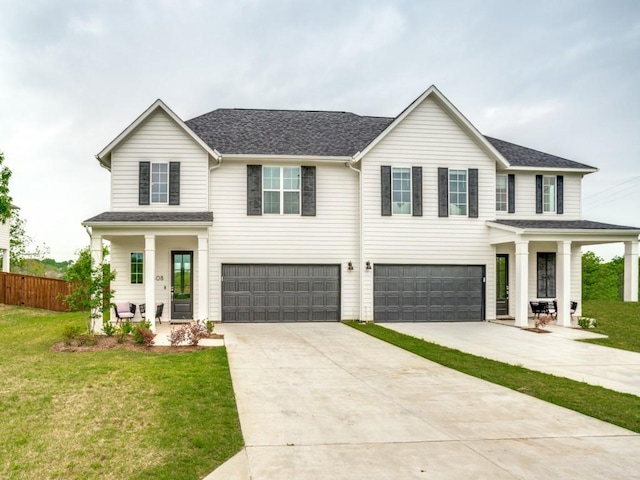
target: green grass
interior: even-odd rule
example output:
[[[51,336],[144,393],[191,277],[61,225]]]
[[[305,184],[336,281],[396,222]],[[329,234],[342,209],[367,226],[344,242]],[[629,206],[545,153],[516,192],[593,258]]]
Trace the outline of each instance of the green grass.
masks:
[[[589,331],[608,335],[607,339],[601,339],[585,340],[591,343],[637,352],[640,352],[640,303],[636,302],[606,301],[592,300],[584,303],[583,311],[583,315],[588,317],[597,319],[598,328],[589,330]]]
[[[50,350],[51,345],[61,340],[64,325],[84,325],[82,315],[53,313],[40,310],[0,306],[0,478],[15,479],[47,478],[52,479],[200,479],[237,452],[243,444],[225,349],[217,348],[188,353],[163,354],[117,350],[82,353],[59,353]]]
[[[539,372],[473,355],[408,336],[371,323],[345,322],[349,326],[439,364],[467,374],[517,391],[622,427],[640,433],[640,397],[614,391],[561,377]]]

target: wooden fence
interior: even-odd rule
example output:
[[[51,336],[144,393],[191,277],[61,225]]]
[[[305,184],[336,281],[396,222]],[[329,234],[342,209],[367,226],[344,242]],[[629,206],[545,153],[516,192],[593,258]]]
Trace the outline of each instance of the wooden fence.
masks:
[[[8,305],[16,305],[65,312],[70,310],[62,301],[62,297],[71,293],[71,284],[63,280],[2,272],[0,272],[0,303]]]

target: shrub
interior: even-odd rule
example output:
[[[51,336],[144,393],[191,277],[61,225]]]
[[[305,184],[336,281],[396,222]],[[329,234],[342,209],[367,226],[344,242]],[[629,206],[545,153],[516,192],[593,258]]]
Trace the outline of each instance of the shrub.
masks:
[[[120,326],[116,328],[115,335],[117,343],[122,344],[127,335],[124,331],[122,327],[120,327]]]
[[[72,340],[76,339],[82,332],[82,328],[78,326],[72,325],[67,325],[63,330],[62,335],[65,345],[71,345]]]
[[[199,340],[203,338],[208,338],[209,334],[206,325],[197,320],[193,320],[186,325],[187,329],[187,336],[186,340],[192,345],[194,346],[198,345]]]
[[[103,326],[103,330],[106,335],[110,337],[114,335],[117,331],[117,327],[111,322],[105,322]]]
[[[187,325],[183,325],[177,328],[172,328],[170,333],[168,337],[170,345],[174,347],[179,345],[186,340],[187,330]]]
[[[132,332],[134,341],[139,344],[143,344],[148,346],[152,345],[155,335],[151,330],[149,321],[143,321],[134,327]]]
[[[214,328],[214,324],[213,321],[209,320],[208,319],[205,323],[207,332],[209,334],[213,333]]]
[[[81,346],[93,346],[97,344],[97,341],[96,334],[92,332],[87,332],[82,334],[77,337],[78,345]]]
[[[130,319],[128,318],[122,322],[122,324],[121,328],[125,336],[133,332],[133,325]]]
[[[535,326],[535,328],[541,328],[545,326],[551,322],[552,318],[552,316],[548,314],[541,314],[534,320]]]
[[[588,317],[580,316],[578,319],[578,325],[583,329],[587,329],[593,326],[594,328],[597,327],[597,321]]]

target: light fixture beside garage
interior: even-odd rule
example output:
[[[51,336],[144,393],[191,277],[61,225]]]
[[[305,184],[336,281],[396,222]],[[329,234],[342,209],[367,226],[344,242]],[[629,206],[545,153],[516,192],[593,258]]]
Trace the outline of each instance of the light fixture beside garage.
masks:
[[[355,270],[354,269],[352,261],[349,261],[348,264],[348,270],[353,271],[351,270]]]
[[[371,270],[372,268],[371,262],[369,261],[367,261],[366,264],[366,268],[367,270]]]

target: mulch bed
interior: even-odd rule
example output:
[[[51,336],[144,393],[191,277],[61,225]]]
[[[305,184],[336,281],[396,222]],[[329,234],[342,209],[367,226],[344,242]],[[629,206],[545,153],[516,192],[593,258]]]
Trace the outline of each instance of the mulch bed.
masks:
[[[95,345],[79,345],[77,340],[73,340],[70,345],[62,341],[54,344],[51,348],[52,351],[64,353],[78,353],[102,351],[116,349],[135,351],[158,354],[168,354],[193,352],[213,347],[207,346],[193,346],[189,345],[177,346],[146,346],[135,342],[131,336],[126,337],[122,343],[118,343],[115,336],[110,337],[102,335],[97,335]],[[224,338],[224,335],[212,334],[209,338]]]
[[[540,333],[551,333],[550,331],[535,327],[531,327],[529,328],[522,328],[522,330],[531,331],[531,332]]]

